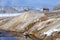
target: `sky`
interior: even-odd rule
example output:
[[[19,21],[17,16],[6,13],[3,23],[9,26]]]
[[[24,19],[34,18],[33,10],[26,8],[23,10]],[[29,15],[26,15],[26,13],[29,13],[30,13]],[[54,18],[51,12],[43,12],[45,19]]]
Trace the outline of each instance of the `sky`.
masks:
[[[47,7],[51,8],[55,5],[60,3],[60,0],[0,0],[0,6],[28,6],[35,7],[39,8],[47,6]]]

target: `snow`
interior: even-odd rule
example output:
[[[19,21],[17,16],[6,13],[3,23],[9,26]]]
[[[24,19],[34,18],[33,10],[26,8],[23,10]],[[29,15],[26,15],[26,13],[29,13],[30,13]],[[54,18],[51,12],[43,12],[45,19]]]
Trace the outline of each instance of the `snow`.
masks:
[[[23,13],[6,13],[4,14],[0,13],[0,17],[10,17],[17,16]]]

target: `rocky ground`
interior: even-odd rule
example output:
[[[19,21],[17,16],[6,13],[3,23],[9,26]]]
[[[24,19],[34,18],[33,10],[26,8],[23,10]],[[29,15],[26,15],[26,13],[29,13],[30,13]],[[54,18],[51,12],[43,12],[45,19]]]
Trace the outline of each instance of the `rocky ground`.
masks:
[[[0,30],[0,37],[14,37],[18,40],[60,40],[60,11],[58,11],[56,12],[41,13],[38,13],[38,11],[35,15],[35,12],[26,12],[21,15],[18,16],[10,19],[11,18],[5,18],[0,20],[0,25],[1,23]],[[25,38],[24,33],[26,33],[27,32],[30,37],[31,38],[27,37],[27,39]]]

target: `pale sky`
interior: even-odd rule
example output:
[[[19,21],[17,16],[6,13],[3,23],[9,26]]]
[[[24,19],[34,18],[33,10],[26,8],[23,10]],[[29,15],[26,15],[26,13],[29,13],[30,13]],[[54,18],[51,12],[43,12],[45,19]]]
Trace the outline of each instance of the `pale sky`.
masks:
[[[0,0],[0,6],[26,6],[39,7],[39,8],[42,7],[47,6],[51,8],[55,5],[60,3],[60,0]]]

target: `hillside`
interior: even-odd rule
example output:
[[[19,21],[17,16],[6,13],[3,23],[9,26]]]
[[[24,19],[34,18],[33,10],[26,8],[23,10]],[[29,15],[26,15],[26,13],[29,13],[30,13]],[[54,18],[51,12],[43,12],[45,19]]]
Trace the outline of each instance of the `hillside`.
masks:
[[[59,40],[60,39],[59,35],[60,35],[60,10],[57,11],[51,11],[52,12],[40,13],[40,12],[24,12],[21,14],[10,19],[9,17],[5,19],[5,18],[1,20],[0,20],[0,23],[1,25],[0,25],[0,30],[9,31],[13,32],[13,34],[11,33],[11,35],[13,35],[13,36],[15,35],[18,36],[17,38],[20,40],[25,40],[24,34],[27,32],[30,35],[31,38],[28,38],[27,40],[32,40],[33,39],[33,40],[52,40],[53,39],[53,40]],[[5,33],[4,35],[6,35]],[[20,36],[22,36],[21,38]],[[56,36],[55,36],[56,33]],[[17,35],[20,35],[20,36]],[[15,32],[17,32],[15,33]],[[7,33],[8,33],[8,32]],[[13,34],[14,34],[14,35]],[[21,34],[21,35],[20,34]],[[55,38],[56,37],[56,38]],[[23,39],[22,39],[23,38]]]

